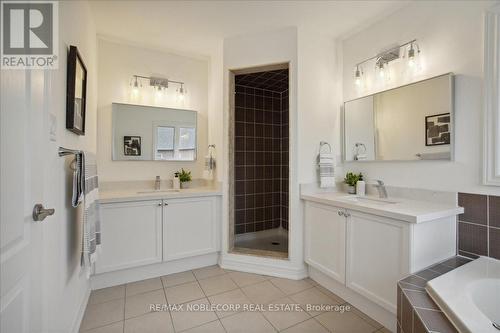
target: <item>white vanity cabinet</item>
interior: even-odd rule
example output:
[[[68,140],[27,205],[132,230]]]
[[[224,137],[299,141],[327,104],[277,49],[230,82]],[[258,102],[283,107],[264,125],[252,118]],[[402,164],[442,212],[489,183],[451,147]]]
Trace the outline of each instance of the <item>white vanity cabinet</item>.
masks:
[[[101,218],[102,251],[95,265],[95,273],[97,274],[164,262],[217,252],[219,250],[217,232],[218,228],[217,217],[217,198],[213,196],[194,197],[153,200],[101,203]]]
[[[353,291],[363,296],[392,313],[396,313],[397,303],[396,282],[408,275],[454,255],[455,251],[455,216],[449,216],[422,223],[413,223],[339,207],[334,204],[325,204],[305,200],[305,260],[307,264]]]
[[[319,204],[312,202],[306,202],[305,209],[305,218],[306,222],[305,227],[305,261],[327,275],[341,283],[345,283],[345,268],[346,220],[344,216],[338,213],[344,210],[340,208]]]
[[[101,204],[101,241],[102,239],[101,251],[95,265],[95,273],[101,273],[161,262],[162,260],[162,213],[163,207],[162,200],[153,200],[149,201],[141,201]]]
[[[194,198],[189,198],[170,200],[165,200],[163,226],[163,261],[173,260],[198,255],[210,253],[217,251],[216,197],[196,197]]]
[[[396,286],[398,281],[410,273],[409,240],[409,234],[410,226],[405,222],[400,222],[390,219],[349,210],[346,210],[347,222],[346,245],[346,286],[371,300],[395,314],[397,306],[397,293]]]

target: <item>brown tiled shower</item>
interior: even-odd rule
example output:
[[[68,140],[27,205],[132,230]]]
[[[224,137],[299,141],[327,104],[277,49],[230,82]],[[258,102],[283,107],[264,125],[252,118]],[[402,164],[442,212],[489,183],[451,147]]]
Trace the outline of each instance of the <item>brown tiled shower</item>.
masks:
[[[288,68],[235,75],[234,144],[234,216],[235,248],[248,248],[258,250],[288,252],[288,199],[289,149]]]

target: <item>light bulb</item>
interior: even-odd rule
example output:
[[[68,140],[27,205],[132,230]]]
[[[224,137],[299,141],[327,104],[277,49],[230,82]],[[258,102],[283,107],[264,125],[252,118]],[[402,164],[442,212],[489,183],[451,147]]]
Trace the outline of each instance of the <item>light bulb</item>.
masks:
[[[161,98],[163,94],[162,93],[162,88],[161,86],[157,86],[155,90],[155,94],[157,98]]]
[[[184,88],[182,84],[181,84],[180,88],[177,90],[178,94],[178,99],[181,101],[183,101],[185,97],[185,95],[187,92]]]
[[[386,75],[386,69],[384,63],[380,63],[378,66],[378,74],[381,79],[383,79]]]
[[[359,65],[356,66],[355,75],[355,80],[354,82],[357,87],[361,86],[362,81],[362,77],[361,79],[363,73],[361,69],[360,70]]]
[[[411,43],[407,53],[407,65],[412,72],[418,72],[420,69],[420,59],[419,61],[420,49],[418,45],[418,44]]]
[[[135,79],[132,85],[132,94],[135,96],[137,96],[139,92],[139,83],[137,77],[135,77]]]

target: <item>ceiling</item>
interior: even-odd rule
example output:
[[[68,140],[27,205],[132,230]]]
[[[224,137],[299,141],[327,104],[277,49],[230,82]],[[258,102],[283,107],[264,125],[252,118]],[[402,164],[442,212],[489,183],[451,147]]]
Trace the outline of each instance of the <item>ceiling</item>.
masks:
[[[262,89],[269,90],[281,93],[288,89],[289,78],[288,73],[288,69],[280,69],[278,70],[266,71],[253,73],[249,74],[241,74],[235,76],[235,84],[249,87]]]
[[[196,56],[211,56],[220,49],[221,41],[226,37],[292,26],[306,26],[314,28],[333,37],[338,37],[376,21],[405,5],[408,1],[204,1],[169,1],[105,0],[103,1],[90,1],[98,34],[147,47],[168,51],[175,51]]]

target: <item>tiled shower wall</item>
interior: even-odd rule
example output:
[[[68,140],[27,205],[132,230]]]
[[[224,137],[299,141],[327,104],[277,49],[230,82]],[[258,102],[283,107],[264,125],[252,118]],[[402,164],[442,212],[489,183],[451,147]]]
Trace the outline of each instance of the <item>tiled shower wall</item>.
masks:
[[[288,90],[281,93],[281,137],[282,135],[281,144],[281,225],[284,229],[288,230],[288,209],[289,191],[288,187],[289,185],[288,179],[289,181],[289,95]]]
[[[235,157],[234,161],[235,171],[235,234],[258,231],[281,227],[288,228],[288,91],[280,92],[238,85],[238,77],[236,77],[235,114],[235,140],[234,145]]]
[[[458,254],[474,258],[478,256],[488,256],[500,259],[500,197],[475,194],[458,193],[458,205],[464,207],[464,214],[459,215],[458,228]]]

